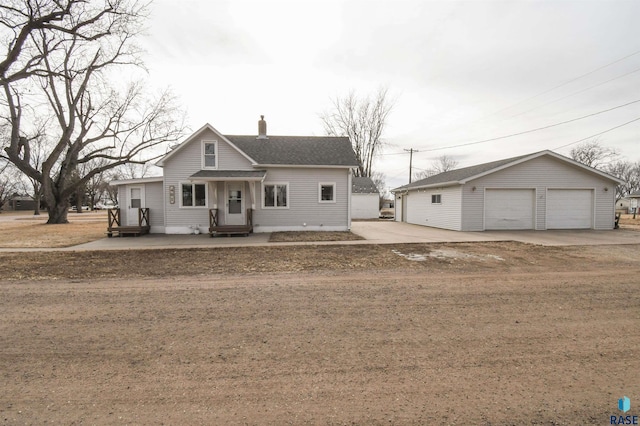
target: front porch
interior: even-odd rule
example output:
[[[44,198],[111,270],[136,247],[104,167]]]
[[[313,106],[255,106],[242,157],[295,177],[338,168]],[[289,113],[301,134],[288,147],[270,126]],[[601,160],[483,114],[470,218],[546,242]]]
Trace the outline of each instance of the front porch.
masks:
[[[138,221],[137,225],[121,225],[121,215],[120,208],[107,210],[108,216],[108,224],[107,235],[110,239],[113,235],[122,236],[128,236],[126,235],[138,236],[148,234],[150,229],[149,220],[149,208],[138,208]]]
[[[211,237],[219,235],[242,235],[247,236],[253,232],[253,209],[246,209],[246,223],[242,225],[220,225],[218,221],[219,217],[218,216],[219,213],[217,208],[209,209],[209,233]]]

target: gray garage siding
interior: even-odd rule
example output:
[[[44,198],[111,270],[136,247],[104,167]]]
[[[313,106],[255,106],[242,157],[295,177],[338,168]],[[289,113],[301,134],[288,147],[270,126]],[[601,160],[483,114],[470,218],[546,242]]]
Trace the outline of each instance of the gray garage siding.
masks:
[[[289,183],[289,209],[262,209],[262,183],[256,183],[256,210],[254,214],[254,224],[257,232],[268,231],[270,227],[286,227],[290,228],[301,227],[306,223],[306,228],[338,228],[346,230],[350,225],[347,216],[347,209],[350,191],[348,175],[349,169],[285,168],[268,168],[264,183]],[[318,186],[320,182],[336,182],[336,203],[318,203]]]
[[[612,229],[613,225],[615,186],[613,182],[597,175],[548,156],[542,156],[471,181],[464,185],[462,205],[462,231],[483,231],[484,209],[484,188],[536,188],[536,229],[546,229],[546,188],[568,188],[595,189],[595,199],[596,229]],[[603,190],[607,187],[608,191]]]
[[[406,219],[407,223],[436,227],[446,229],[457,230],[461,230],[461,186],[443,187],[445,188],[413,190],[408,193]],[[432,195],[441,194],[441,204],[431,204]]]

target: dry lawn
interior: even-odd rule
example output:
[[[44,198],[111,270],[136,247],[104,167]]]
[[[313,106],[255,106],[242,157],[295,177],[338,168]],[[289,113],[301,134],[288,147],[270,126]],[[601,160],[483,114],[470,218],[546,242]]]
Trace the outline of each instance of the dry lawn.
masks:
[[[640,214],[637,214],[635,219],[633,219],[633,215],[631,214],[626,214],[621,216],[619,224],[621,229],[627,229],[636,230],[640,231]]]
[[[13,218],[6,213],[2,214],[0,225],[0,248],[54,248],[67,247],[92,241],[105,237],[107,225],[106,213],[102,212],[76,214],[68,213],[69,224],[50,225],[46,224],[47,217],[46,212],[37,218],[31,215],[21,214],[17,218]]]
[[[327,232],[305,231],[297,231],[295,232],[275,232],[271,234],[269,241],[272,242],[315,242],[338,241],[345,241],[362,240],[363,238],[350,232]]]
[[[24,253],[26,274],[51,274],[43,280],[0,281],[0,390],[0,418],[3,424],[190,424],[521,425],[609,424],[609,416],[618,414],[617,398],[640,395],[640,293],[638,287],[640,245],[604,247],[542,247],[513,243],[344,247],[262,247],[231,249],[106,252]],[[120,272],[117,279],[95,279],[102,271]],[[237,264],[256,268],[242,273]]]

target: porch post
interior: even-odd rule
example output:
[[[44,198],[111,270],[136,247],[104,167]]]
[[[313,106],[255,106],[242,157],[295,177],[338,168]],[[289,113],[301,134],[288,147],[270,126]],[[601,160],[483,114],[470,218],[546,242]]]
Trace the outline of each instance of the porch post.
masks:
[[[217,181],[213,181],[212,184],[213,200],[213,204],[212,208],[214,209],[218,209],[218,204],[217,206],[218,198],[218,183]]]
[[[249,182],[249,187],[251,202],[251,209],[254,210],[255,210],[255,181],[251,181],[253,182]]]

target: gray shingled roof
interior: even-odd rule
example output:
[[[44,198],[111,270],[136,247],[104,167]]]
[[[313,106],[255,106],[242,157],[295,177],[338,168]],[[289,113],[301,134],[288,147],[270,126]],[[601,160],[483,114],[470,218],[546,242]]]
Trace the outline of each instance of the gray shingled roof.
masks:
[[[248,171],[244,170],[200,170],[194,174],[189,177],[190,179],[205,178],[211,178],[215,179],[218,178],[222,179],[227,178],[254,178],[259,179],[263,178],[266,174],[265,170]]]
[[[225,135],[225,137],[259,164],[270,165],[304,165],[341,166],[356,167],[358,163],[348,137],[276,136],[268,135],[268,139],[257,139],[255,135]]]
[[[352,193],[363,193],[361,194],[370,193],[378,193],[378,189],[373,181],[370,177],[352,177]]]
[[[533,154],[528,154],[520,156],[481,164],[449,171],[428,177],[411,183],[395,189],[394,191],[409,189],[416,187],[428,186],[443,183],[454,182],[458,182],[508,164],[523,158],[531,156]]]

